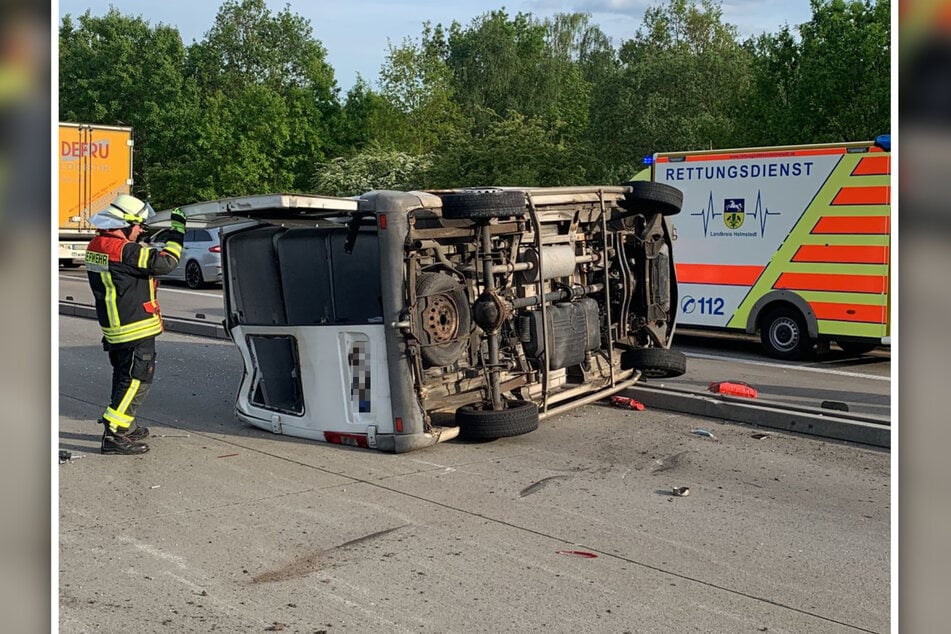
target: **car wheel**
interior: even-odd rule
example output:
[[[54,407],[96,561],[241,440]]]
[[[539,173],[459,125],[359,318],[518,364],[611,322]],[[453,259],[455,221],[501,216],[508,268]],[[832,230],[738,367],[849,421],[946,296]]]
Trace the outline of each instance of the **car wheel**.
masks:
[[[204,284],[204,280],[200,266],[197,261],[191,260],[187,262],[185,269],[185,281],[187,286],[192,289],[196,289],[201,288]]]
[[[512,400],[503,402],[505,408],[501,410],[492,410],[490,404],[483,403],[463,406],[456,410],[456,424],[460,427],[459,437],[471,440],[491,440],[499,438],[521,435],[537,429],[539,422],[539,415],[537,406],[529,401]]]
[[[678,351],[662,348],[635,348],[622,352],[620,360],[621,369],[632,369],[639,370],[644,378],[670,378],[683,375],[686,371],[686,356]]]
[[[761,321],[761,340],[765,349],[770,356],[781,359],[793,360],[802,358],[812,346],[812,342],[809,338],[804,319],[797,310],[786,307],[781,307],[768,312]]]
[[[856,356],[862,355],[872,351],[879,345],[876,343],[849,341],[844,342],[837,342],[841,349],[848,354]]]
[[[467,344],[471,321],[469,302],[463,286],[447,274],[426,272],[419,275],[416,286],[417,304],[417,312],[422,329],[421,348],[421,356],[428,365],[438,367],[446,366],[459,359]]]
[[[525,212],[525,195],[522,191],[514,190],[476,190],[464,192],[446,194],[442,195],[442,214],[444,219],[461,219],[480,220],[507,217],[521,217]]]
[[[683,194],[681,190],[665,184],[648,181],[631,181],[624,184],[632,189],[625,195],[625,199],[620,204],[622,208],[630,212],[648,215],[656,213],[666,216],[678,214],[681,210],[683,201]]]

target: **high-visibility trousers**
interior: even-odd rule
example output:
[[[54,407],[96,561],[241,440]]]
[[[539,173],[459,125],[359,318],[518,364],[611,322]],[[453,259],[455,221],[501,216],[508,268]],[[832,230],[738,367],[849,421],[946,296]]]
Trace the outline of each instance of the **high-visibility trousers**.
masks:
[[[113,434],[126,434],[135,428],[135,413],[144,401],[151,387],[155,368],[155,337],[140,340],[131,346],[115,347],[107,346],[110,362],[113,367],[111,401],[102,417]]]

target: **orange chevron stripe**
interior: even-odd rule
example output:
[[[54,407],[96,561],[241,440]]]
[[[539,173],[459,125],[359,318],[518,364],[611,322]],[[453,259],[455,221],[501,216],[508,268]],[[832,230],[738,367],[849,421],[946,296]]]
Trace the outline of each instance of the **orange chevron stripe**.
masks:
[[[827,216],[819,219],[810,233],[815,234],[830,234],[847,235],[851,234],[874,235],[889,235],[889,216]]]
[[[862,305],[827,302],[810,302],[810,306],[818,319],[879,324],[887,324],[888,312],[885,305]]]
[[[774,289],[825,291],[882,294],[888,291],[888,277],[884,275],[855,275],[808,273],[783,273],[773,285]]]
[[[874,186],[872,187],[842,187],[832,201],[831,205],[886,205],[890,203],[890,186]]]
[[[744,286],[752,286],[765,268],[761,266],[698,264],[682,264],[675,264],[678,283],[709,284]]]
[[[879,264],[887,264],[889,260],[889,248],[885,246],[859,246],[837,245],[801,245],[791,260],[797,262],[830,263]]]
[[[852,176],[881,175],[890,175],[890,157],[886,156],[866,156],[861,159],[852,172]]]

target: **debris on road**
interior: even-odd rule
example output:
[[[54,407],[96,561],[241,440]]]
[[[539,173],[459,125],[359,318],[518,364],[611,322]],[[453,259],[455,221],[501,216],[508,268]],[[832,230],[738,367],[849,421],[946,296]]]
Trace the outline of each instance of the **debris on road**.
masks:
[[[754,387],[747,383],[739,381],[724,381],[722,382],[712,382],[708,388],[709,392],[748,398],[757,398],[757,391]]]
[[[717,440],[716,436],[711,432],[707,430],[703,429],[693,429],[691,433],[700,436],[709,438],[713,440]]]
[[[677,497],[685,497],[689,495],[690,491],[689,487],[685,486],[680,487],[674,487],[672,490],[672,494]]]
[[[585,558],[596,558],[599,556],[597,554],[585,551],[573,550],[558,550],[555,554],[574,556]]]
[[[645,409],[644,405],[640,402],[632,398],[615,395],[610,398],[612,405],[623,408],[641,411]]]
[[[75,460],[80,459],[84,457],[83,455],[75,455],[71,452],[67,450],[61,449],[59,451],[59,464],[63,464]]]
[[[770,436],[770,434],[759,432],[751,434],[751,438],[759,440],[764,439]]]

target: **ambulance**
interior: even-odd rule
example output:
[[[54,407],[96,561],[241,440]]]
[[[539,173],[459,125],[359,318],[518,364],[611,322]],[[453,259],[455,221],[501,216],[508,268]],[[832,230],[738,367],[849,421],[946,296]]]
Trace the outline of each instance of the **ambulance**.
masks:
[[[767,353],[777,358],[798,359],[833,342],[849,354],[864,354],[879,346],[889,345],[891,196],[890,135],[881,135],[875,141],[723,150],[657,153],[645,160],[652,165],[635,178],[673,186],[683,192],[682,210],[674,223],[679,301],[676,320],[682,327],[758,333]]]

